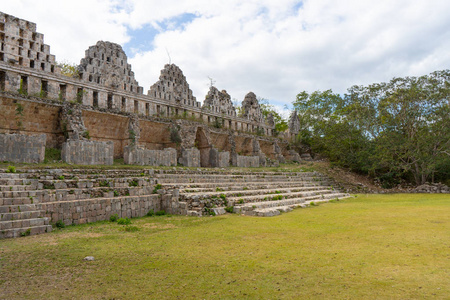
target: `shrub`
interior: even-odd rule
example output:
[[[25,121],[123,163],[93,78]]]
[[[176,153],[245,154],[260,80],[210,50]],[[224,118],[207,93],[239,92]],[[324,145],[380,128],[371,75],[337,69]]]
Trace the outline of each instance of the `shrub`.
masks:
[[[60,176],[58,176],[59,181],[60,180],[64,180],[66,178],[62,175]]]
[[[131,224],[131,220],[128,218],[121,218],[117,220],[117,223],[120,225],[129,225]]]
[[[99,182],[99,186],[102,187],[108,187],[110,183],[109,182],[108,180],[103,180]]]
[[[243,204],[244,202],[244,200],[243,199],[239,199],[238,202],[238,204]]]
[[[154,210],[152,209],[150,210],[149,211],[146,215],[149,216],[154,216],[155,214]]]
[[[116,190],[113,191],[115,197],[119,196],[119,192]]]
[[[6,172],[9,173],[16,173],[16,169],[15,166],[8,166],[8,168]]]
[[[216,192],[220,192],[225,190],[224,189],[217,187],[216,190]]]
[[[156,184],[153,190],[153,194],[156,194],[158,190],[162,189],[162,185],[160,184]]]
[[[166,214],[165,210],[162,210],[158,211],[154,214],[157,216],[159,216],[166,215]]]
[[[138,181],[137,180],[133,180],[129,182],[129,186],[132,187],[137,187],[138,185]]]
[[[60,229],[65,228],[65,224],[62,220],[58,220],[55,224],[56,228]]]
[[[115,214],[110,216],[110,221],[112,222],[116,222],[118,219],[118,214]]]
[[[21,236],[26,237],[24,236],[29,236],[31,233],[31,229],[27,229],[27,230],[21,233]]]
[[[228,207],[225,207],[225,211],[229,213],[233,213],[233,211],[234,207],[232,206]]]

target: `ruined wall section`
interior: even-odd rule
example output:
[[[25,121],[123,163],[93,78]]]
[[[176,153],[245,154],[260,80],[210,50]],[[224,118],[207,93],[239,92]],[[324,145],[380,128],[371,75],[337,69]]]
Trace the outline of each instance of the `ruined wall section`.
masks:
[[[248,119],[253,122],[260,123],[264,123],[264,118],[262,114],[260,106],[255,94],[253,92],[249,92],[245,97],[242,103],[243,115],[244,118]]]
[[[25,20],[20,19],[10,15],[6,14],[0,12],[0,61],[21,67],[25,67],[42,71],[53,73],[59,73],[59,69],[56,67],[55,56],[50,53],[50,46],[45,44],[43,34],[36,32],[36,24]]]
[[[115,89],[142,94],[143,90],[139,85],[135,78],[135,74],[131,69],[131,65],[127,63],[127,56],[120,45],[109,42],[99,41],[93,46],[89,47],[89,49],[85,51],[85,58],[81,59],[79,67],[80,76],[83,80],[100,84]]]
[[[44,161],[45,154],[46,136],[45,134],[37,135],[15,134],[0,134],[0,161],[6,161],[20,163],[40,163]]]
[[[202,109],[221,114],[228,116],[236,116],[236,111],[231,100],[231,96],[225,90],[219,91],[215,86],[211,86],[207,94],[203,103]]]
[[[148,95],[155,98],[160,100],[164,100],[170,103],[177,105],[185,105],[199,108],[201,103],[196,101],[196,97],[194,97],[191,89],[190,89],[185,76],[180,68],[174,64],[166,64],[162,70],[159,79],[159,81],[152,85],[148,91]],[[169,115],[175,112],[166,112],[158,111],[158,114]]]

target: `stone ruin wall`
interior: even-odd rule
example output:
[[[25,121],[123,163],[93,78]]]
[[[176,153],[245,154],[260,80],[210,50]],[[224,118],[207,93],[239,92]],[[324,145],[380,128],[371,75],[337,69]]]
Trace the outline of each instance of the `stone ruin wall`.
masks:
[[[78,68],[79,76],[69,77],[61,75],[48,45],[44,44],[42,34],[36,32],[36,25],[4,14],[0,14],[0,28],[2,48],[0,63],[0,89],[4,91],[0,101],[1,108],[0,133],[17,132],[28,134],[38,134],[43,133],[47,135],[47,147],[59,148],[67,137],[62,125],[61,111],[67,102],[77,106],[82,116],[83,123],[80,130],[86,130],[94,141],[113,142],[114,158],[123,157],[125,147],[131,143],[129,128],[130,120],[133,115],[139,118],[140,137],[139,146],[151,150],[160,150],[177,146],[170,141],[169,129],[174,121],[157,118],[165,112],[165,116],[182,116],[202,121],[207,124],[213,125],[220,121],[223,128],[217,130],[216,139],[207,146],[222,152],[239,153],[243,155],[255,155],[250,137],[238,137],[246,132],[251,133],[256,132],[271,136],[274,128],[272,122],[263,118],[258,102],[254,93],[247,94],[243,102],[244,116],[237,116],[228,94],[212,86],[202,108],[193,95],[181,70],[174,64],[166,65],[161,72],[160,80],[151,87],[147,95],[143,95],[143,88],[138,85],[121,45],[101,41],[88,49]],[[16,115],[17,102],[24,106],[19,128],[18,122],[10,117]],[[266,152],[269,158],[274,159],[273,151],[264,143],[261,152]],[[234,137],[233,146],[228,143],[230,135]],[[178,151],[178,157],[182,157],[183,147]],[[29,58],[35,58],[35,64],[29,62]],[[201,156],[209,156],[205,150]],[[221,161],[227,156],[223,153]]]

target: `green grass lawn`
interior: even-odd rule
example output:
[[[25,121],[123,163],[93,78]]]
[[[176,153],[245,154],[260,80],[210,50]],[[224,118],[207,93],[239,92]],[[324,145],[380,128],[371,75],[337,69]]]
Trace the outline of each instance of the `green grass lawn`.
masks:
[[[140,231],[129,232],[116,223],[104,222],[70,227],[47,234],[16,239],[0,240],[0,299],[150,299],[284,299],[450,299],[450,195],[397,194],[393,195],[360,195],[356,198],[293,211],[273,218],[248,217],[233,215],[200,218],[179,216],[148,217],[131,220]],[[85,256],[94,256],[96,261],[83,261]]]

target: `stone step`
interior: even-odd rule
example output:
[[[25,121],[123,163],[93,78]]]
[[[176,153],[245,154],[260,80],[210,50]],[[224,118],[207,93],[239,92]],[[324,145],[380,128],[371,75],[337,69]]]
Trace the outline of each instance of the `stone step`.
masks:
[[[0,179],[16,179],[27,178],[27,173],[6,173],[6,170],[3,170],[3,172],[0,172]]]
[[[269,201],[246,204],[234,207],[233,212],[247,215],[260,216],[273,216],[277,215],[281,212],[286,212],[291,210],[297,207],[304,207],[309,206],[311,202],[327,202],[331,200],[338,199],[342,199],[350,197],[348,194],[340,193],[333,193],[325,196],[319,195],[287,199],[274,201]]]
[[[0,206],[0,214],[3,213],[22,212],[31,211],[35,211],[36,209],[36,205],[34,204],[29,204],[27,205],[10,205]]]
[[[19,197],[17,198],[0,198],[0,206],[20,205],[24,205],[35,204],[40,202],[32,197]]]
[[[311,186],[309,187],[298,187],[276,188],[263,188],[257,189],[235,190],[231,191],[209,192],[197,192],[181,194],[180,195],[184,199],[206,199],[210,198],[219,197],[224,194],[227,200],[233,200],[244,197],[247,198],[250,196],[259,196],[264,195],[270,199],[274,197],[279,197],[278,194],[284,197],[291,194],[314,191],[320,191],[331,190],[331,187],[317,186]]]
[[[82,224],[104,220],[108,220],[111,215],[117,213],[121,217],[140,217],[146,215],[150,209],[160,210],[160,194],[150,194],[152,195],[129,196],[125,196],[85,199],[81,200],[63,201],[41,203],[37,205],[38,209],[44,212],[46,217],[50,217],[54,220],[63,220],[66,225],[73,224]],[[149,207],[152,204],[158,203],[157,207]],[[70,222],[67,220],[74,220]]]
[[[182,184],[205,183],[220,183],[220,184],[236,182],[268,182],[276,180],[279,181],[286,181],[284,182],[293,181],[308,181],[315,182],[315,181],[319,182],[324,181],[329,182],[329,180],[325,178],[306,178],[302,177],[280,178],[280,177],[268,179],[266,178],[206,178],[208,177],[197,179],[190,179],[188,182],[187,179],[184,175],[183,177],[177,178],[164,179],[158,178],[156,183],[165,184]]]
[[[29,191],[1,192],[0,195],[3,199],[5,205],[20,204],[12,200],[13,199],[29,198],[37,202],[47,202],[60,201],[65,199],[70,200],[83,199],[87,199],[99,197],[113,197],[115,191],[120,195],[128,194],[132,196],[137,195],[153,194],[154,186],[145,186],[143,187],[131,187],[119,188],[103,187],[81,188],[54,189]],[[28,201],[23,204],[33,203]]]
[[[235,205],[241,202],[245,203],[249,202],[252,203],[257,202],[272,201],[276,201],[285,199],[306,197],[310,196],[323,195],[329,194],[335,192],[335,191],[328,189],[317,189],[313,190],[308,190],[296,192],[287,193],[271,194],[263,194],[242,196],[228,197],[226,199],[230,205]]]
[[[35,211],[16,212],[0,213],[0,221],[9,221],[18,220],[33,219],[38,218],[42,216],[42,213],[39,211],[33,210]]]
[[[164,186],[171,187],[176,187],[180,188],[180,193],[187,193],[217,191],[237,190],[254,189],[267,188],[300,187],[317,186],[322,185],[318,182],[302,181],[292,181],[288,182],[284,181],[270,181],[268,182],[253,182],[241,183],[237,182],[229,183],[194,183],[164,184]]]
[[[39,189],[39,186],[34,184],[29,184],[31,185],[0,185],[0,192],[13,191],[24,191],[35,190]]]
[[[0,221],[0,231],[5,230],[17,228],[25,228],[38,226],[49,225],[49,221],[50,219],[46,217],[42,217],[44,218],[36,218],[26,219],[14,220]]]
[[[39,225],[41,226],[37,226],[18,228],[14,228],[2,230],[0,232],[0,239],[3,238],[14,238],[24,236],[41,234],[51,232],[52,230],[52,226],[50,225]]]

